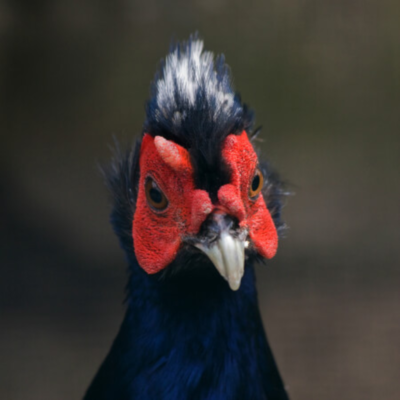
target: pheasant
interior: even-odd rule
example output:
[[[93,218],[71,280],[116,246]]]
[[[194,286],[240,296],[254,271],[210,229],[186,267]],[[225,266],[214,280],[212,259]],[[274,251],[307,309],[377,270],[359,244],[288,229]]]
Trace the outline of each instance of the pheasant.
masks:
[[[117,154],[106,174],[114,202],[111,221],[126,256],[129,267],[125,316],[116,339],[85,395],[84,400],[160,399],[225,400],[288,400],[287,394],[265,334],[257,300],[254,263],[270,259],[276,254],[279,233],[284,226],[281,216],[281,204],[284,190],[277,174],[268,163],[260,161],[252,143],[259,130],[253,130],[254,114],[233,90],[230,74],[223,56],[214,57],[211,52],[203,51],[203,41],[192,35],[189,40],[173,46],[155,77],[146,109],[146,117],[142,134],[131,150]]]

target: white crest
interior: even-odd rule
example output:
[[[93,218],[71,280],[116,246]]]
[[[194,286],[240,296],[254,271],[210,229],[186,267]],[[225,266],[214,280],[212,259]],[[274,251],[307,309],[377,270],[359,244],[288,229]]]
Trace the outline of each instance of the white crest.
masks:
[[[212,118],[215,119],[222,112],[227,112],[234,105],[234,94],[231,88],[229,75],[218,76],[214,66],[214,55],[210,52],[203,52],[203,41],[199,40],[193,40],[180,50],[176,49],[166,57],[165,65],[163,69],[162,77],[155,83],[156,87],[156,99],[158,107],[164,117],[173,116],[174,123],[179,125],[181,120],[186,117],[179,112],[175,95],[178,94],[180,101],[184,101],[190,109],[196,106],[197,93],[200,87],[205,93],[205,100],[210,104],[214,104]]]

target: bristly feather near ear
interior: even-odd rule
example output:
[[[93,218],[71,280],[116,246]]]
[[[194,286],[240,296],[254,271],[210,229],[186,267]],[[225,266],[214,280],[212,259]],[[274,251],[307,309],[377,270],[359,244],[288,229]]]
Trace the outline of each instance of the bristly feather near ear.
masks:
[[[125,250],[128,255],[134,255],[132,232],[132,223],[135,210],[138,189],[139,173],[139,157],[141,140],[137,140],[135,144],[128,150],[123,151],[118,141],[114,137],[113,158],[111,164],[107,166],[99,166],[112,196],[113,207],[110,218],[114,230],[120,241],[121,247]]]
[[[279,236],[284,236],[287,227],[282,218],[282,209],[284,205],[284,200],[290,193],[286,190],[285,185],[281,180],[279,175],[275,169],[266,161],[261,161],[259,166],[264,176],[264,186],[262,191],[265,202],[273,220]]]
[[[262,126],[259,126],[253,130],[250,134],[250,141],[253,142],[259,140],[257,141],[261,141],[263,140],[258,138],[262,130]]]

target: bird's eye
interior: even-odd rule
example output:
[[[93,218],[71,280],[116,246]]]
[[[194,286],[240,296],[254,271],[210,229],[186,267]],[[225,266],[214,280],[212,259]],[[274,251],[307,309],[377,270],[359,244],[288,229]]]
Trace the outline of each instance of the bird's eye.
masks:
[[[251,182],[249,192],[249,197],[253,199],[259,194],[263,186],[264,180],[263,176],[261,171],[257,168],[255,172],[254,176]]]
[[[154,209],[159,211],[163,210],[167,207],[168,203],[168,201],[166,197],[152,178],[148,178],[145,184],[145,191],[147,200],[149,205]]]

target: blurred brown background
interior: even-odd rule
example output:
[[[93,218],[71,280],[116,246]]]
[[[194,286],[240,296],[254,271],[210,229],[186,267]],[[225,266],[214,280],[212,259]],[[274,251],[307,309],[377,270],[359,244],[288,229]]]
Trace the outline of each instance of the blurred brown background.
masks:
[[[81,398],[117,332],[125,309],[122,305],[126,268],[122,253],[108,223],[109,203],[96,163],[109,159],[113,133],[127,144],[140,132],[149,85],[161,57],[167,53],[171,37],[183,39],[198,29],[210,50],[225,54],[234,74],[235,86],[256,112],[258,123],[263,125],[263,149],[295,191],[284,212],[290,229],[274,261],[258,271],[261,308],[270,340],[293,400],[400,399],[400,261],[399,162],[400,146],[400,5],[399,1],[311,0],[249,0],[245,2],[222,0],[175,1],[149,0],[0,1],[0,99],[1,103],[0,186],[0,399],[64,400]]]

